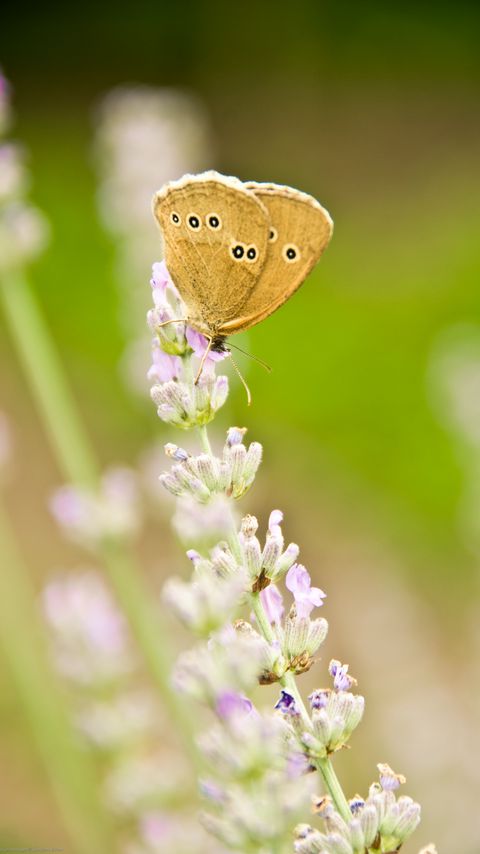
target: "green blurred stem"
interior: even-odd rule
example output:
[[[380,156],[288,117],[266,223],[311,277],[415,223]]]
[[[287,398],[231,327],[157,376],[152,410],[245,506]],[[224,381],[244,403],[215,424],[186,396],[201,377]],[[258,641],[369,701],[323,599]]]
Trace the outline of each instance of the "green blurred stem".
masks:
[[[0,295],[13,338],[57,459],[65,477],[74,485],[96,490],[99,483],[98,468],[64,373],[63,367],[35,296],[25,277],[16,271],[0,278]],[[143,585],[141,573],[124,544],[103,543],[99,548],[99,555],[104,561],[119,601],[125,611],[151,674],[157,685],[175,726],[181,733],[192,759],[196,756],[192,728],[185,706],[170,685],[170,664],[172,660],[154,601]]]
[[[28,572],[18,551],[14,537],[3,507],[0,502],[0,644],[18,690],[29,723],[76,851],[82,854],[102,854],[113,849],[110,829],[98,804],[94,769],[89,760],[89,754],[81,748],[71,728],[62,693],[55,677],[49,668],[34,591],[31,586]]]
[[[66,479],[77,485],[96,488],[98,480],[96,463],[77,413],[75,403],[65,377],[62,365],[34,294],[20,271],[14,270],[0,279],[0,293],[12,336],[20,359],[51,442]]]

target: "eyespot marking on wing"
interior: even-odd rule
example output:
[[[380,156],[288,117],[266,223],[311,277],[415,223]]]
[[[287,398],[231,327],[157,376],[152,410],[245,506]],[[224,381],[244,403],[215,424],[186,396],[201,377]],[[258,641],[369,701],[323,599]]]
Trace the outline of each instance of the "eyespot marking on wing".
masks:
[[[202,225],[200,217],[194,212],[190,212],[187,216],[187,225],[190,230],[195,231],[199,231]]]
[[[282,255],[285,261],[290,264],[295,263],[299,260],[301,256],[298,248],[294,243],[290,243],[284,245],[282,249]]]
[[[170,220],[173,225],[177,227],[181,226],[181,217],[176,211],[172,211],[170,215]]]
[[[246,248],[244,243],[239,242],[232,242],[230,249],[230,253],[234,260],[238,262],[243,260],[245,256],[246,252]]]
[[[222,220],[218,213],[213,212],[206,215],[206,225],[212,230],[216,231],[222,228]]]
[[[255,244],[248,244],[246,251],[246,261],[250,263],[254,263],[258,257],[258,252],[257,248]]]
[[[278,238],[278,234],[277,229],[273,226],[270,227],[270,228],[268,240],[270,243],[274,243]]]

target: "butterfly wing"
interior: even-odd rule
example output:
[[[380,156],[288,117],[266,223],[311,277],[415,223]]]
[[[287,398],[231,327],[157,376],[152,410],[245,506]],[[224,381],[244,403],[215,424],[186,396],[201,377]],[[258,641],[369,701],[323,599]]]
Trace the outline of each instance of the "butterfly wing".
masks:
[[[178,181],[167,184],[154,197],[153,210],[163,234],[167,268],[187,307],[189,322],[202,332],[214,336],[219,328],[227,323],[234,323],[255,285],[266,260],[269,229],[269,216],[261,200],[238,179],[226,177],[215,172],[207,172],[199,175],[187,175]]]
[[[268,211],[271,223],[270,227],[267,258],[259,277],[236,317],[225,322],[219,331],[226,335],[242,331],[254,325],[270,315],[286,301],[300,286],[319,259],[332,236],[333,222],[328,212],[312,197],[291,188],[277,185],[249,182],[245,185],[264,205]]]

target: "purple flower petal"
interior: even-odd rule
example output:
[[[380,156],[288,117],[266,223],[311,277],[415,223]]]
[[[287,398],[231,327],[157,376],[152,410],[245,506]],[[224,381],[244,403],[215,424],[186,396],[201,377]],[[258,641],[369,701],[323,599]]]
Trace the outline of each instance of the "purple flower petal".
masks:
[[[233,716],[242,715],[247,715],[252,712],[253,706],[250,700],[234,691],[228,690],[220,694],[216,702],[216,712],[222,719],[227,720]]]
[[[260,597],[270,623],[280,623],[284,613],[284,607],[282,594],[274,584],[271,584],[260,592]]]
[[[182,363],[180,357],[163,352],[159,346],[153,346],[152,351],[152,356],[153,362],[148,372],[148,379],[151,381],[156,380],[161,383],[163,383],[178,379],[180,375]]]
[[[279,510],[273,510],[270,514],[269,518],[268,527],[270,533],[274,533],[283,520],[283,512]]]
[[[355,684],[356,680],[348,674],[349,665],[347,664],[342,665],[338,660],[331,660],[329,667],[329,672],[334,680],[334,689],[339,692],[349,691],[353,684]]]
[[[302,617],[308,617],[313,608],[321,606],[326,595],[323,591],[316,587],[311,588],[311,579],[309,573],[303,565],[299,564],[294,564],[287,573],[286,580],[286,587],[293,593],[298,615]]]
[[[330,690],[318,689],[311,693],[308,698],[310,702],[312,710],[325,708],[328,702]]]
[[[292,753],[288,756],[287,763],[287,777],[290,779],[296,779],[306,773],[309,767],[309,761],[304,753]]]
[[[283,714],[288,716],[295,715],[299,714],[295,701],[294,697],[285,690],[281,690],[281,695],[274,708],[279,711]]]
[[[189,345],[197,358],[202,359],[208,346],[208,339],[198,331],[187,325],[186,328],[186,338]],[[206,361],[217,362],[223,360],[229,353],[210,350]]]
[[[159,289],[164,292],[168,286],[174,286],[164,261],[160,262],[155,262],[152,267],[152,274],[151,283],[152,289]]]

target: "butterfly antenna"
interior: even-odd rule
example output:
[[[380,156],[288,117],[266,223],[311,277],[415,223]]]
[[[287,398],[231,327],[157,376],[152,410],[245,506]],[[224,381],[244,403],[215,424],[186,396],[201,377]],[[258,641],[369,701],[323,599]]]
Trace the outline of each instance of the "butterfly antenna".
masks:
[[[247,396],[247,405],[250,406],[252,401],[250,390],[245,380],[231,354],[230,352],[230,358],[233,366],[245,389]]]
[[[193,384],[197,385],[201,375],[208,355],[212,347],[213,342],[213,338],[208,338],[208,344],[202,356],[197,374],[197,375]]]
[[[252,359],[258,363],[268,372],[272,372],[272,368],[268,364],[258,357],[242,349],[237,345],[235,345],[228,341],[228,347],[230,348],[232,347],[244,355]]]

